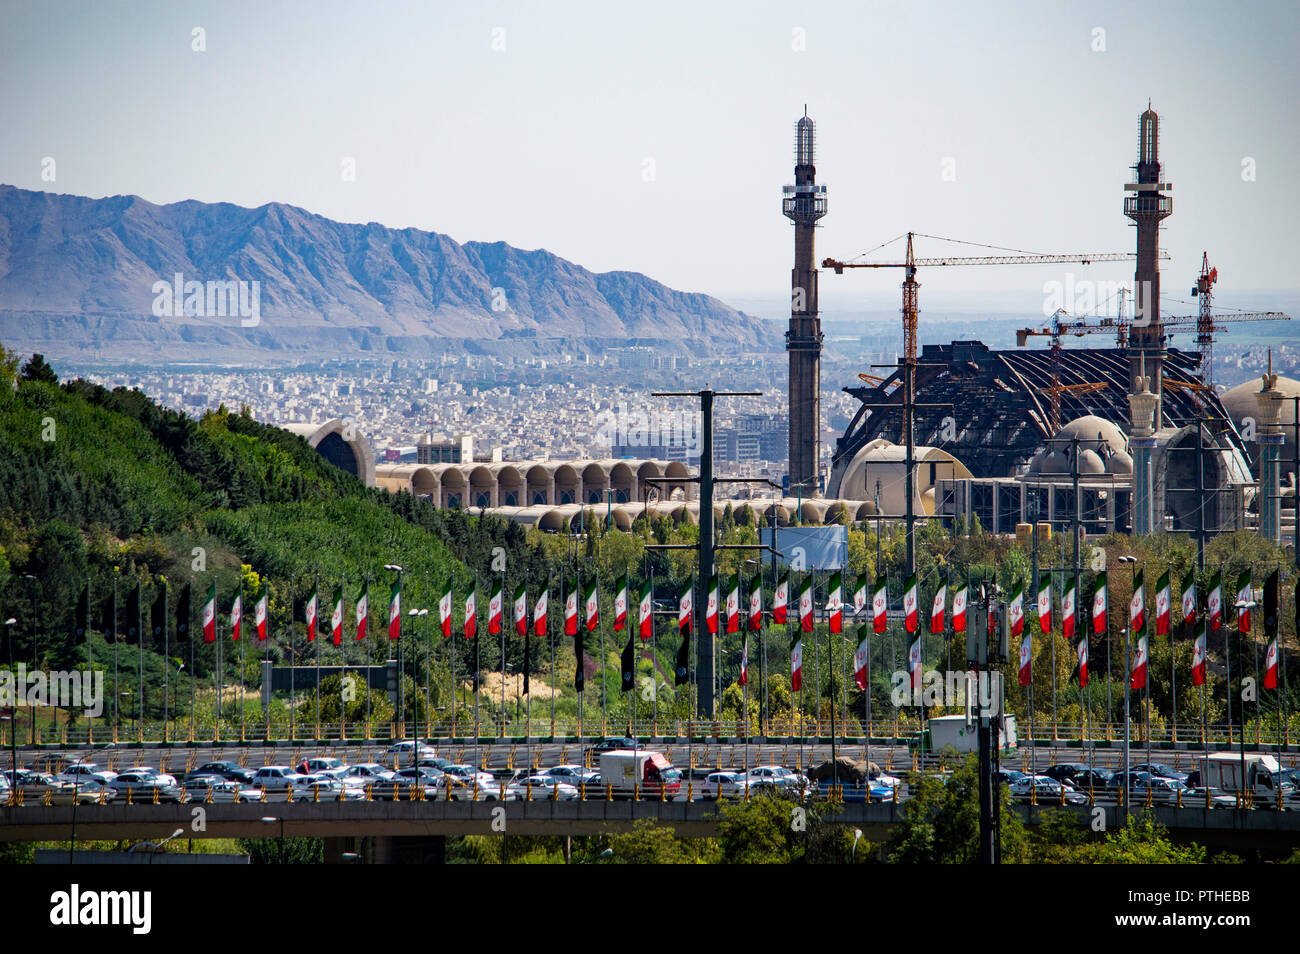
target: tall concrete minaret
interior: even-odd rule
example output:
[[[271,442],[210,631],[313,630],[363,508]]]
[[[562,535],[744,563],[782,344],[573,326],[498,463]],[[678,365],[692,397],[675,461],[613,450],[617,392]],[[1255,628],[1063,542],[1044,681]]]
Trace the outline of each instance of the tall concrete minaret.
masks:
[[[820,491],[818,477],[820,422],[820,359],[823,337],[820,327],[814,235],[818,220],[826,214],[826,188],[815,184],[814,148],[816,128],[806,112],[796,125],[795,162],[795,184],[783,187],[783,214],[793,221],[795,229],[795,258],[792,276],[791,317],[785,342],[789,356],[789,493],[811,496]]]
[[[1160,315],[1159,231],[1161,221],[1172,213],[1172,185],[1162,180],[1162,165],[1159,158],[1159,117],[1150,107],[1141,114],[1138,159],[1134,166],[1136,181],[1125,185],[1124,212],[1136,225],[1135,312],[1129,336],[1130,394],[1142,390],[1138,378],[1147,377],[1150,390],[1156,399],[1153,428],[1157,431],[1162,427],[1162,368],[1165,352],[1163,328]]]

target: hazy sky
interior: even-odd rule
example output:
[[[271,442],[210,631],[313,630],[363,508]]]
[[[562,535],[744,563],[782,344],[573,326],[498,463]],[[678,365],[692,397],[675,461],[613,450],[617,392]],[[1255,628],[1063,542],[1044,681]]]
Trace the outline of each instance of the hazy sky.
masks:
[[[160,203],[191,199],[254,205],[281,200],[339,220],[436,230],[460,240],[503,240],[524,248],[545,247],[593,270],[639,270],[676,287],[734,298],[783,294],[790,280],[792,229],[780,213],[781,186],[792,180],[792,125],[806,104],[819,126],[818,176],[829,188],[830,212],[819,235],[818,256],[849,257],[908,230],[1037,251],[1131,251],[1134,233],[1121,213],[1122,188],[1135,157],[1138,117],[1149,97],[1162,119],[1162,149],[1176,209],[1163,234],[1166,294],[1185,299],[1206,248],[1219,269],[1218,301],[1265,289],[1296,288],[1300,249],[1298,5],[1294,3],[695,3],[110,3],[4,3],[0,8],[0,70],[5,108],[0,131],[0,183],[92,196],[132,193]],[[1043,281],[1064,276],[1059,266],[922,272],[922,297],[1006,289],[1008,303],[1041,300]],[[823,308],[898,300],[896,271],[823,277]],[[1132,278],[1132,265],[1092,266],[1086,278]],[[56,181],[41,181],[44,158],[55,159]],[[921,255],[956,250],[926,239]],[[1246,157],[1254,160],[1255,181],[1242,181]],[[347,157],[355,161],[355,182],[342,177]]]

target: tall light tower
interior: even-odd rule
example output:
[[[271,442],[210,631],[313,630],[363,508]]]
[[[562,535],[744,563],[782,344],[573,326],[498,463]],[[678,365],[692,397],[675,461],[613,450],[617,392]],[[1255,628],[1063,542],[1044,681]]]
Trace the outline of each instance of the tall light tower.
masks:
[[[785,343],[789,356],[789,492],[809,496],[819,493],[818,478],[820,423],[820,356],[823,342],[818,309],[817,270],[815,266],[814,238],[817,222],[827,211],[826,187],[815,183],[814,149],[816,128],[806,112],[796,125],[795,158],[795,184],[783,187],[783,214],[793,222],[795,229],[795,259],[792,274],[791,315]]]
[[[1135,314],[1129,333],[1130,393],[1141,391],[1139,378],[1148,377],[1150,390],[1155,396],[1154,429],[1158,431],[1162,425],[1162,365],[1165,352],[1163,327],[1160,317],[1159,229],[1161,221],[1172,213],[1172,185],[1162,180],[1162,165],[1159,159],[1159,116],[1150,107],[1141,115],[1138,159],[1134,167],[1136,181],[1125,184],[1124,213],[1136,226]]]

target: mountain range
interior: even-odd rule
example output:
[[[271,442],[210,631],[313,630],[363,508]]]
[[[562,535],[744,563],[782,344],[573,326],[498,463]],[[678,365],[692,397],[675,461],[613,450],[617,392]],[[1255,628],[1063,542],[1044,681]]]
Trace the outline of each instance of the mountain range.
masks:
[[[161,206],[132,195],[97,199],[0,186],[0,340],[12,349],[71,359],[131,361],[271,362],[387,354],[414,357],[460,349],[520,356],[641,344],[696,354],[780,350],[780,329],[705,294],[676,291],[638,272],[592,272],[545,250],[522,250],[504,243],[458,242],[437,232],[340,222],[277,202],[254,208],[190,200]]]

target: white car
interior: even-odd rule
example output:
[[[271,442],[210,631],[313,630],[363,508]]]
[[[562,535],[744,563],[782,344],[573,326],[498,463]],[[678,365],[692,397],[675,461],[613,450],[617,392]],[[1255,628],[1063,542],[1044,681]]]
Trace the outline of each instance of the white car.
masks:
[[[737,779],[742,786],[747,782],[751,789],[757,786],[761,788],[773,787],[792,792],[806,792],[812,788],[811,782],[804,776],[782,766],[768,765],[751,768]]]
[[[263,767],[257,771],[252,780],[251,786],[268,791],[286,791],[302,782],[306,777],[301,775],[286,765]]]
[[[472,765],[447,765],[441,780],[449,801],[474,800],[476,790],[478,801],[503,799],[502,790],[508,787],[489,773],[477,770]],[[507,791],[504,796],[507,800],[511,797]]]
[[[71,766],[58,775],[58,779],[66,781],[74,781],[91,779],[106,784],[110,783],[117,776],[117,772],[105,768],[95,763],[83,762]]]
[[[567,764],[538,770],[537,775],[550,777],[577,788],[584,784],[590,787],[594,784],[593,780],[598,778],[598,772],[577,764]]]
[[[362,763],[349,766],[339,772],[337,777],[346,784],[359,783],[362,787],[383,782],[391,781],[395,772],[378,763]]]
[[[365,788],[354,785],[346,785],[338,779],[323,773],[319,773],[303,777],[293,785],[294,799],[303,799],[325,801],[339,801],[366,800]]]
[[[226,780],[218,776],[196,776],[186,782],[185,789],[187,800],[192,803],[207,803],[210,793],[212,803],[247,803],[261,800],[261,790],[241,785],[237,782]]]
[[[437,752],[435,748],[424,743],[413,740],[405,740],[394,743],[387,748],[386,754],[390,756],[406,757],[408,761],[413,751],[418,746],[418,758],[437,758]]]
[[[172,775],[168,773],[162,773],[151,766],[135,766],[126,771],[143,775],[147,775],[156,779],[162,784],[172,786],[177,786],[177,779]]]
[[[507,786],[507,795],[512,796],[514,800],[527,800],[530,796],[534,800],[575,800],[579,798],[579,789],[548,775],[536,774],[518,779]]]
[[[721,798],[743,796],[745,789],[745,774],[732,771],[717,771],[708,774],[699,784],[699,796],[705,800]]]

